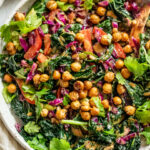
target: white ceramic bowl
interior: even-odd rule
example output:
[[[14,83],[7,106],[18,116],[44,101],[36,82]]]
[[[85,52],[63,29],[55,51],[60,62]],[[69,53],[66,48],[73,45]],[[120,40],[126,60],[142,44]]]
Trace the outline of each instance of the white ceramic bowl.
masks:
[[[17,115],[16,117],[15,114],[11,111],[10,106],[9,104],[6,104],[4,99],[2,95],[3,86],[2,81],[0,78],[0,117],[2,120],[4,124],[8,130],[12,135],[14,138],[15,139],[27,150],[33,150],[25,141],[22,136],[18,133],[15,127],[16,122],[21,121],[17,119]],[[26,12],[32,5],[35,1],[36,0],[21,0],[18,5],[14,9],[11,15],[7,19],[5,23],[7,24],[11,20],[14,15],[16,11]],[[143,146],[139,149],[142,150],[150,150],[150,146]],[[3,45],[1,41],[1,43],[0,48],[1,50]],[[144,145],[144,143],[141,144]]]

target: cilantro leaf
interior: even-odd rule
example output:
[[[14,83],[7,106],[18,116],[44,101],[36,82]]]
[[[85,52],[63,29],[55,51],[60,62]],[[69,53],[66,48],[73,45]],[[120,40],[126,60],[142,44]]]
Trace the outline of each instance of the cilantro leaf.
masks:
[[[61,139],[60,140],[57,138],[53,138],[50,142],[49,150],[71,150],[71,148],[69,142],[65,141],[67,140]]]
[[[92,99],[94,102],[96,106],[99,110],[100,111],[99,116],[105,117],[105,110],[102,104],[101,103],[101,99],[98,97],[92,97]]]
[[[118,83],[124,85],[126,81],[122,76],[120,72],[117,72],[116,74],[116,78],[118,81]]]
[[[34,121],[30,121],[24,126],[24,130],[29,134],[31,134],[38,133],[40,131],[40,127],[37,125],[36,124]]]
[[[70,101],[69,95],[67,94],[66,94],[63,99],[63,104],[64,106],[68,105],[68,104]]]
[[[125,65],[128,69],[128,70],[134,74],[135,78],[142,76],[147,70],[148,68],[148,64],[146,63],[139,63],[137,59],[138,58],[130,57],[131,56],[127,57],[124,61]]]

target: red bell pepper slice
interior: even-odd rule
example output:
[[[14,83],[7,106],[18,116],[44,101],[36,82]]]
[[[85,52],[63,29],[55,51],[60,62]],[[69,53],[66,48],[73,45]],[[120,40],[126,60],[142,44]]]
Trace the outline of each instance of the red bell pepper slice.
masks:
[[[57,98],[61,98],[61,87],[59,87],[57,91],[56,96]]]
[[[25,93],[22,89],[22,87],[24,83],[24,81],[20,79],[15,78],[16,81],[21,92],[27,102],[31,104],[35,104],[35,101],[33,100],[31,100],[25,96]]]
[[[96,39],[104,35],[106,35],[108,34],[104,32],[101,28],[95,27],[94,26],[93,32],[94,36]]]
[[[92,28],[89,28],[87,29],[79,31],[83,34],[84,34],[84,39],[83,44],[84,42],[84,47],[85,51],[93,52],[92,43]]]
[[[35,37],[36,35],[35,42],[29,49],[26,53],[25,52],[24,58],[28,60],[31,59],[33,59],[37,54],[41,48],[42,44],[42,40],[39,34],[38,30],[33,31],[35,32]]]
[[[73,24],[74,22],[74,20],[76,16],[74,12],[72,12],[68,14],[68,22],[69,24]]]
[[[49,13],[49,17],[48,20],[54,21],[57,14],[57,13],[61,10],[57,9],[55,10],[54,10]]]
[[[44,51],[44,55],[49,55],[51,51],[51,47],[50,49],[51,43],[50,34],[45,34],[44,39],[44,47],[45,45]]]
[[[118,58],[123,58],[123,60],[126,56],[126,55],[123,50],[122,46],[118,43],[114,43],[114,49]]]

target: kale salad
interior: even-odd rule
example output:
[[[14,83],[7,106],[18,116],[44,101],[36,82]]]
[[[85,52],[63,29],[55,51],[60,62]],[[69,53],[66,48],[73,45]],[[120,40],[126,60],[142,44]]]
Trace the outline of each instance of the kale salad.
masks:
[[[29,145],[35,150],[139,150],[141,145],[141,138],[144,138],[147,144],[150,144],[150,16],[150,5],[145,5],[141,7],[133,0],[37,0],[33,5],[28,12],[16,12],[13,19],[7,24],[0,27],[0,36],[6,44],[0,57],[0,73],[4,87],[2,93],[5,100],[11,107],[12,111],[22,120],[22,124],[17,123],[15,127]]]

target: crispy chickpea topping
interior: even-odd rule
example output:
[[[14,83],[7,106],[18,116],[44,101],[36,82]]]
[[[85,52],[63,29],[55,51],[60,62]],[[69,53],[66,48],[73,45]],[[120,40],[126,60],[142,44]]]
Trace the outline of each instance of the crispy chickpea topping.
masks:
[[[105,83],[103,86],[103,93],[107,94],[111,94],[112,92],[112,85],[109,83]]]
[[[9,84],[7,88],[9,93],[13,94],[14,93],[15,93],[17,89],[15,84]]]
[[[5,74],[3,80],[7,83],[11,83],[13,79],[11,75],[7,74]]]
[[[50,1],[48,1],[46,5],[47,8],[52,11],[52,10],[56,10],[57,8],[57,2],[56,2],[52,0]]]
[[[84,86],[86,90],[90,90],[92,87],[93,86],[91,81],[84,81]]]
[[[72,79],[73,78],[69,71],[65,71],[64,73],[63,71],[62,78],[64,81],[68,81]]]
[[[65,119],[66,117],[67,110],[65,109],[58,109],[56,112],[56,118],[59,120]]]
[[[106,99],[105,99],[101,102],[105,109],[109,109],[109,101]]]
[[[71,67],[72,71],[77,72],[79,72],[81,68],[81,64],[79,62],[75,62],[71,64]]]
[[[69,93],[69,96],[72,101],[75,101],[79,99],[79,95],[77,91],[73,91]]]
[[[119,84],[117,86],[117,93],[120,95],[125,93],[126,91],[126,89],[123,85]]]
[[[40,83],[40,79],[41,75],[40,74],[36,74],[33,78],[33,81],[35,85],[41,84]]]
[[[98,17],[96,14],[94,14],[90,16],[90,21],[94,24],[98,24],[100,21],[99,15]]]
[[[113,98],[113,101],[115,105],[120,105],[122,102],[121,98],[117,96]]]
[[[61,77],[61,73],[57,70],[55,70],[53,74],[53,79],[55,80],[59,80]]]
[[[92,87],[89,91],[89,97],[93,97],[96,96],[94,97],[98,96],[99,92],[98,88],[94,87]]]
[[[123,68],[121,71],[122,76],[126,79],[128,79],[131,75],[130,71],[126,68]]]
[[[84,90],[84,83],[81,81],[76,81],[73,86],[76,91],[79,91]]]
[[[115,76],[113,72],[107,72],[104,77],[104,80],[107,82],[112,82],[114,80]]]
[[[84,34],[80,33],[77,33],[75,37],[75,39],[79,41],[79,42],[83,42],[84,38]]]
[[[115,66],[117,69],[120,69],[124,67],[124,61],[120,59],[116,61]]]
[[[80,103],[79,101],[73,101],[71,104],[71,108],[74,110],[78,110],[79,109],[81,104]]]
[[[97,14],[100,16],[104,16],[106,12],[106,8],[102,7],[98,7],[97,10]]]
[[[87,121],[91,119],[91,115],[90,112],[82,112],[80,113],[83,120]]]
[[[125,109],[126,114],[131,116],[132,114],[133,116],[136,110],[134,106],[132,106],[128,105],[130,106],[125,106],[124,111]]]
[[[47,82],[49,80],[49,76],[46,74],[42,74],[40,77],[40,81],[43,82]]]
[[[41,115],[43,117],[47,117],[48,113],[48,110],[44,108],[43,110],[42,108]]]

